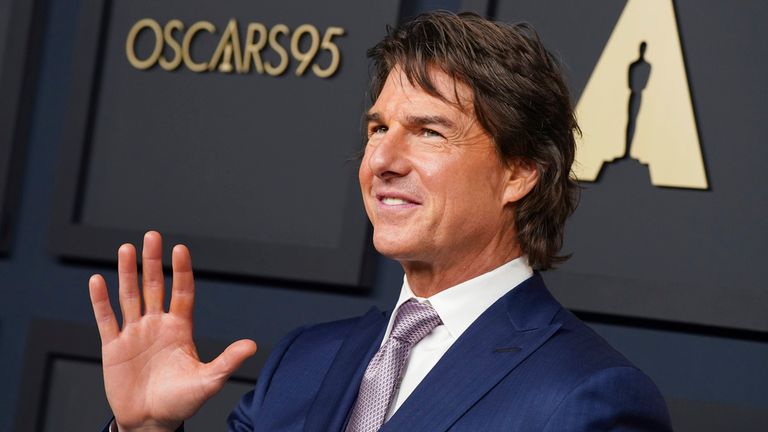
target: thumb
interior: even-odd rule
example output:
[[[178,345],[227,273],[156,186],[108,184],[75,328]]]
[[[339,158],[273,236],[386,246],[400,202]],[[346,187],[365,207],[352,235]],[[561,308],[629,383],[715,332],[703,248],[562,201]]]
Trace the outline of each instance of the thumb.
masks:
[[[224,381],[241,366],[244,361],[255,354],[257,350],[257,346],[254,341],[247,339],[243,339],[235,342],[230,345],[216,358],[207,365],[210,374],[217,380]]]

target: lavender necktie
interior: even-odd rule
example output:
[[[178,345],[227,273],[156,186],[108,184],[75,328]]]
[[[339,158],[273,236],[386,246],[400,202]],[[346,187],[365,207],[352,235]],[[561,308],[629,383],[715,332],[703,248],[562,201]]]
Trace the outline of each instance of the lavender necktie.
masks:
[[[441,323],[441,319],[431,305],[411,299],[400,306],[389,338],[369,363],[363,378],[355,405],[345,432],[374,432],[379,430],[383,424],[397,383],[401,376],[402,369],[412,347]]]

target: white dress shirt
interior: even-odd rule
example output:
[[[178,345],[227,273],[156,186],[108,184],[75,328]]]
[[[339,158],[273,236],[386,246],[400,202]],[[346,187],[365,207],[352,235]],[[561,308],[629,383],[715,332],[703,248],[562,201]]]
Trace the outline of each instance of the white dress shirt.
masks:
[[[442,324],[413,346],[403,368],[401,384],[395,390],[386,419],[390,418],[451,346],[472,323],[489,307],[505,294],[532,276],[533,272],[525,257],[520,257],[491,271],[452,287],[425,299],[416,296],[412,291],[405,276],[400,295],[389,321],[382,343],[387,340],[392,329],[396,312],[400,305],[411,299],[431,304],[442,320]]]

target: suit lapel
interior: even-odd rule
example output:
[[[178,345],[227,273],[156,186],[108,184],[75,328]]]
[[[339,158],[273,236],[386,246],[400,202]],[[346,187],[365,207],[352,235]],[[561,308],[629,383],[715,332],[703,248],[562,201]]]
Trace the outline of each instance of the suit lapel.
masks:
[[[340,431],[344,425],[348,414],[356,398],[362,377],[368,364],[380,345],[388,320],[387,316],[376,308],[372,308],[349,333],[339,350],[334,361],[325,377],[306,419],[304,432],[317,432]]]
[[[560,306],[547,291],[538,273],[521,284],[494,304],[475,321],[446,353],[381,430],[386,431],[414,430],[445,431],[481,398],[557,331],[561,324],[549,324]]]

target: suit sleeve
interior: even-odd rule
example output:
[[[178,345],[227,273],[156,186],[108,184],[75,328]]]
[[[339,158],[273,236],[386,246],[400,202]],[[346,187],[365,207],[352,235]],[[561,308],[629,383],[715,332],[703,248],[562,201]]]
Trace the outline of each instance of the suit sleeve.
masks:
[[[294,330],[281,340],[274,348],[267,361],[261,371],[258,378],[255,389],[245,394],[241,399],[238,404],[228,417],[227,422],[229,432],[253,432],[259,430],[257,420],[259,416],[261,407],[275,372],[278,368],[283,357],[291,345],[304,330],[304,327]]]
[[[663,432],[672,431],[670,420],[665,401],[653,382],[638,369],[631,367],[615,367],[602,370],[584,380],[565,397],[549,420],[545,428],[546,432],[618,431],[625,432]]]

